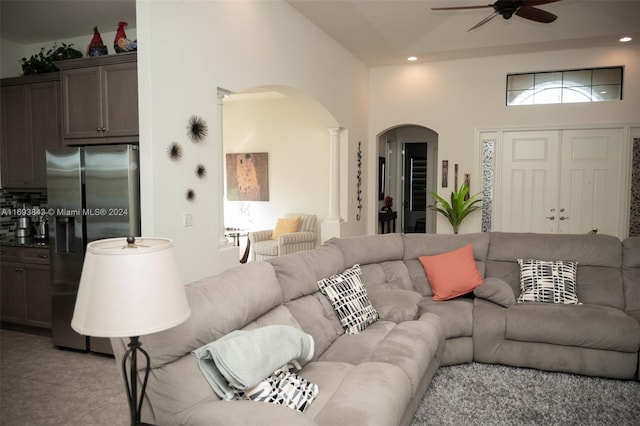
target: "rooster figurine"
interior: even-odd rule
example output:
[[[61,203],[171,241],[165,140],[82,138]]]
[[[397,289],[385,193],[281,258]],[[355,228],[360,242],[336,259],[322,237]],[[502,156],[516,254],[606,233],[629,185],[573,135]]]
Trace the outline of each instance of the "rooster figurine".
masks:
[[[97,27],[94,27],[93,31],[94,31],[93,37],[87,49],[87,54],[92,57],[95,56],[99,56],[108,54],[107,49],[103,42],[100,34]]]
[[[133,51],[137,51],[137,41],[133,41],[128,39],[125,33],[124,28],[127,24],[127,22],[119,22],[114,42],[114,48],[116,53],[120,53]]]

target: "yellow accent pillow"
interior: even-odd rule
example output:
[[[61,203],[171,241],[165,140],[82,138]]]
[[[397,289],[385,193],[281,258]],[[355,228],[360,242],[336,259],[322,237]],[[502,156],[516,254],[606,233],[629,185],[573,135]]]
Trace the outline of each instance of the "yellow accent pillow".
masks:
[[[300,222],[301,217],[298,216],[290,218],[278,218],[277,222],[271,238],[273,240],[277,240],[280,235],[297,232]]]

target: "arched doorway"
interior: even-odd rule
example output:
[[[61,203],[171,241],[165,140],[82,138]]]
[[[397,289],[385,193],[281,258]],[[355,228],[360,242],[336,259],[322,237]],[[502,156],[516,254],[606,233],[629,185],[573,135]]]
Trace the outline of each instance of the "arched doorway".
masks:
[[[438,134],[429,128],[418,125],[400,125],[386,130],[378,135],[379,168],[378,175],[380,185],[379,198],[380,210],[384,205],[384,199],[388,196],[393,198],[393,210],[397,212],[397,221],[396,232],[413,233],[436,233],[436,219],[435,212],[429,211],[428,206],[434,203],[433,196],[429,193],[436,192],[437,170],[437,158]],[[377,232],[381,232],[380,226]]]
[[[224,191],[225,196],[224,207],[225,227],[246,230],[272,229],[279,217],[286,213],[302,213],[316,215],[320,229],[327,218],[330,195],[330,128],[339,128],[336,120],[326,108],[310,96],[294,88],[281,86],[265,86],[227,95],[222,102],[222,142],[224,154],[224,166],[228,166],[225,160],[230,155],[244,154],[261,159],[265,180],[260,186],[262,190],[268,184],[268,191],[261,190],[260,199],[237,198],[229,197],[226,175]]]

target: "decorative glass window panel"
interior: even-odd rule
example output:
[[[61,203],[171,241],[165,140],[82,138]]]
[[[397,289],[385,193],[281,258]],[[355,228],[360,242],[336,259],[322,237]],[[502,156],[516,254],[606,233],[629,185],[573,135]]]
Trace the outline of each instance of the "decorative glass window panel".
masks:
[[[622,99],[623,67],[610,67],[606,68],[586,69],[561,71],[515,74],[507,75],[507,89],[506,98],[508,106],[519,105],[569,103],[613,101]]]
[[[484,140],[482,143],[482,177],[483,185],[482,208],[482,217],[481,228],[482,232],[490,232],[492,229],[492,204],[493,198],[494,174],[495,140]]]

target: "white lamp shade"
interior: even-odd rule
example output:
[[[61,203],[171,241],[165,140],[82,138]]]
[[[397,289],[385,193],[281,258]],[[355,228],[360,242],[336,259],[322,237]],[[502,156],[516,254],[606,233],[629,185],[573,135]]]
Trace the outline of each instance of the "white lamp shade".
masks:
[[[174,254],[172,240],[160,238],[144,238],[138,237],[133,245],[129,245],[125,238],[119,238],[100,240],[88,244],[71,326],[77,332],[84,335],[99,337],[130,337],[144,335],[172,328],[188,319],[190,312],[183,285],[180,280]]]

